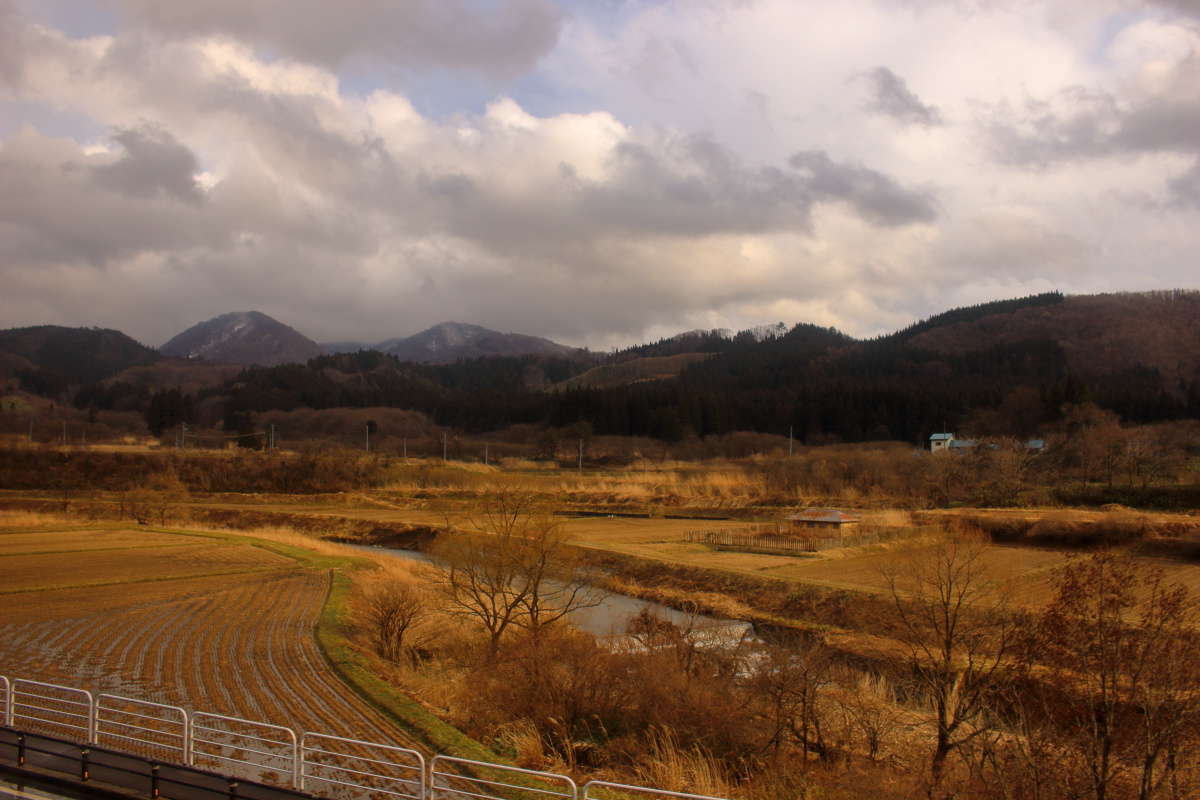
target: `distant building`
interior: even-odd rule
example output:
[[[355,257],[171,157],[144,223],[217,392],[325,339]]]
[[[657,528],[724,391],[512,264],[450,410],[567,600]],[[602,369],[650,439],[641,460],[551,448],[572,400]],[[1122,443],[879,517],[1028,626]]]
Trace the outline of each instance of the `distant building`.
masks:
[[[980,445],[979,441],[971,439],[957,439],[954,433],[935,433],[930,436],[930,451],[935,453],[940,452],[966,452],[974,449]],[[1030,439],[1023,443],[1025,448],[1036,453],[1044,450],[1046,445],[1044,439]],[[1000,444],[993,442],[986,444],[987,449],[999,449]]]
[[[951,442],[955,441],[955,434],[942,432],[940,433],[933,433],[930,437],[930,452],[939,452],[947,450],[950,446]]]
[[[841,530],[848,526],[858,525],[861,521],[859,516],[836,509],[809,509],[784,518],[789,523],[789,532],[798,532],[804,529],[822,528],[826,529]]]

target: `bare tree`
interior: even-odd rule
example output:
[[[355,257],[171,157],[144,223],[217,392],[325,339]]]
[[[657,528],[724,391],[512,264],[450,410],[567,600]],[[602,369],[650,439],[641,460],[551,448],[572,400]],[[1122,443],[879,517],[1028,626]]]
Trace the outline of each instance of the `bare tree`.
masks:
[[[812,751],[824,758],[828,753],[825,743],[822,707],[819,701],[821,692],[832,683],[832,660],[827,647],[821,641],[796,645],[774,644],[764,647],[751,680],[755,693],[764,700],[761,717],[765,723],[768,735],[767,746],[778,755],[781,746],[790,739],[800,746],[805,762]]]
[[[411,646],[410,635],[414,628],[428,613],[428,608],[420,592],[414,587],[400,580],[390,579],[376,584],[364,593],[364,619],[369,631],[375,648],[379,655],[391,662],[398,663],[403,656],[407,655],[413,667],[417,667],[417,650]]]
[[[885,676],[877,674],[866,674],[853,670],[843,670],[839,677],[842,687],[840,707],[851,729],[861,737],[868,758],[872,761],[879,760],[882,752],[901,725],[901,717],[893,688]]]
[[[528,590],[520,602],[522,612],[516,623],[526,628],[536,637],[542,629],[563,619],[577,609],[597,606],[602,600],[602,592],[587,580],[586,568],[577,552],[569,547],[567,537],[561,525],[548,517],[532,520],[525,528],[520,544],[522,576],[528,585]]]
[[[559,621],[576,609],[600,603],[600,595],[585,582],[581,562],[571,553],[561,529],[549,515],[540,513],[530,495],[519,493],[500,493],[469,526],[479,532],[456,534],[444,537],[435,547],[434,555],[445,567],[443,586],[450,612],[476,620],[488,633],[488,660],[494,660],[504,634],[514,627],[525,627],[536,635],[541,628]]]
[[[1160,570],[1148,569],[1127,556],[1106,552],[1070,563],[1056,575],[1056,596],[1040,617],[1028,659],[1049,668],[1041,671],[1043,690],[1051,695],[1050,709],[1060,741],[1074,752],[1083,766],[1089,796],[1102,800],[1114,796],[1117,786],[1134,782],[1139,800],[1151,800],[1184,780],[1178,755],[1194,747],[1200,704],[1195,691],[1200,675],[1195,659],[1198,640],[1195,606],[1184,587],[1166,585]]]
[[[447,600],[449,613],[469,618],[479,623],[488,633],[488,660],[494,660],[503,636],[516,622],[522,612],[529,586],[523,579],[521,565],[510,536],[499,534],[492,535],[454,534],[439,541],[434,548],[434,556],[445,568],[441,585]]]
[[[165,526],[172,510],[179,519],[186,516],[186,504],[190,495],[187,487],[172,466],[167,469],[154,474],[146,479],[128,495],[123,504],[140,524],[148,524],[156,517],[160,526]]]
[[[1013,649],[1015,626],[988,572],[985,560],[987,545],[982,535],[965,532],[944,534],[932,546],[916,549],[885,568],[884,574],[897,613],[899,638],[908,649],[909,668],[929,703],[936,742],[930,763],[931,782],[935,786],[940,782],[948,756],[988,730],[991,724],[986,714],[991,696],[1005,680],[1005,661]]]

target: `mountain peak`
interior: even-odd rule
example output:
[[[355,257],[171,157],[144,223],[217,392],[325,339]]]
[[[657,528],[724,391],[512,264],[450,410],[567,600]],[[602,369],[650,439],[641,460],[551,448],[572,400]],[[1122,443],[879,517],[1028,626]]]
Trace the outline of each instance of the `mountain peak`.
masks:
[[[400,360],[429,363],[450,363],[458,360],[492,356],[543,355],[568,356],[577,353],[576,349],[539,337],[510,333],[503,333],[470,323],[447,321],[430,327],[410,337],[388,340],[377,346],[383,351],[397,356]]]
[[[304,362],[323,353],[321,347],[292,328],[259,311],[251,310],[226,313],[197,324],[177,335],[159,349],[165,355],[183,358],[201,358],[210,361],[270,366],[285,363]]]

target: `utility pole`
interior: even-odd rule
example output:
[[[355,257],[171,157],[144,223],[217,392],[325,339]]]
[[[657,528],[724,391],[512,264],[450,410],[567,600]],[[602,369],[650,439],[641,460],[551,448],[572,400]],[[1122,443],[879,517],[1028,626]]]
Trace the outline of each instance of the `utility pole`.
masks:
[[[445,463],[447,460],[447,435],[445,432],[443,435],[443,462]]]
[[[407,463],[407,437],[402,437],[403,457]]]
[[[579,438],[577,470],[581,475],[582,469],[583,442],[583,439]]]
[[[484,464],[488,467],[489,459],[488,446],[485,442]]]
[[[269,449],[273,451],[275,448],[275,424],[271,422],[270,427]]]
[[[369,454],[370,448],[370,427],[369,422],[365,427],[366,434],[365,449]]]
[[[788,455],[790,459],[793,454],[793,426],[789,426],[789,442]]]

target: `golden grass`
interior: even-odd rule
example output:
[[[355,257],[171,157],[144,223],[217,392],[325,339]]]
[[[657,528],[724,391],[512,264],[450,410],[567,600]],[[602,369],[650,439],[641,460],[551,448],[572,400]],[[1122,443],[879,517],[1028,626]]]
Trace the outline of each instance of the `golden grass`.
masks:
[[[94,586],[219,574],[291,568],[295,566],[295,561],[263,549],[245,545],[215,543],[194,537],[171,536],[172,542],[167,546],[112,549],[100,547],[111,531],[98,530],[93,532],[95,552],[58,553],[45,551],[53,548],[58,533],[37,534],[46,540],[46,547],[39,547],[35,541],[27,540],[25,546],[41,549],[37,554],[14,554],[0,558],[0,594],[82,586]]]
[[[4,509],[0,511],[0,531],[13,529],[37,528],[63,525],[68,520],[78,523],[78,520],[63,515],[19,510]]]
[[[65,553],[117,549],[151,548],[169,546],[187,546],[195,544],[194,540],[184,540],[177,536],[141,530],[119,530],[92,529],[88,530],[63,530],[0,534],[0,556],[46,553]]]
[[[534,472],[557,472],[560,468],[557,462],[538,461],[509,457],[499,459],[499,464],[505,471]]]
[[[121,614],[133,609],[211,596],[231,589],[231,581],[227,574],[187,577],[174,580],[123,584],[118,590],[110,585],[96,586],[84,586],[17,593],[4,596],[2,602],[11,619],[20,620],[22,624]],[[0,645],[0,657],[4,649]]]
[[[673,732],[668,729],[659,729],[649,740],[646,757],[639,766],[638,773],[644,784],[672,791],[706,795],[716,797],[731,797],[734,793],[732,784],[725,775],[718,760],[697,745],[689,748],[681,745]]]

